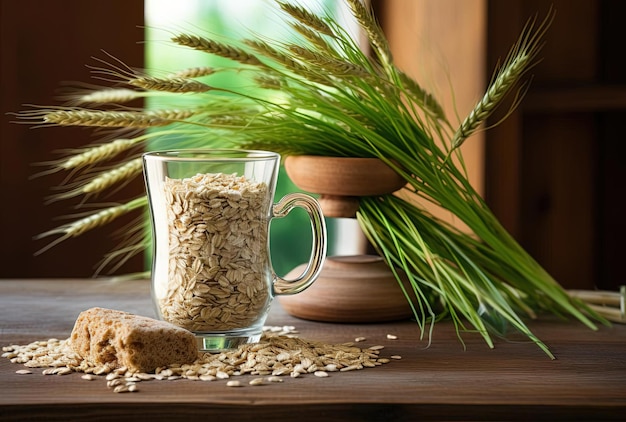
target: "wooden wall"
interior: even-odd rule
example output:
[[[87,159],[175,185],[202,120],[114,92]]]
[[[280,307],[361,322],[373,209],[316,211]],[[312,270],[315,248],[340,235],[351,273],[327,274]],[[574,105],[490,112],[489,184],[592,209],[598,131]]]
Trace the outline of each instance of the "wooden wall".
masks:
[[[457,95],[457,109],[463,117],[482,93],[498,61],[504,58],[528,20],[534,17],[543,18],[553,6],[557,17],[545,37],[546,43],[541,55],[542,60],[530,73],[533,80],[522,106],[502,123],[484,134],[484,140],[468,140],[470,151],[465,152],[475,185],[482,189],[489,204],[503,224],[518,240],[560,283],[569,288],[614,289],[626,283],[626,271],[621,263],[626,250],[623,241],[626,237],[626,205],[624,184],[626,180],[625,139],[621,122],[626,120],[626,67],[622,52],[626,39],[623,22],[626,17],[626,2],[610,0],[478,0],[466,1],[444,0],[378,0],[374,2],[399,64],[422,81],[435,83],[444,95],[448,76]],[[434,73],[431,69],[443,66],[448,72]],[[503,116],[497,114],[491,123]]]
[[[533,81],[525,101],[507,123],[487,133],[486,154],[488,181],[486,188],[487,199],[509,229],[529,252],[561,283],[572,288],[615,289],[626,283],[626,272],[622,265],[626,232],[624,185],[626,181],[626,163],[622,158],[626,150],[625,138],[618,122],[626,120],[626,67],[622,52],[626,36],[622,22],[626,15],[626,3],[612,0],[518,0],[509,2],[489,1],[489,62],[492,66],[505,53],[504,42],[517,34],[529,18],[545,16],[550,7],[554,7],[557,16],[545,37],[546,43],[541,55],[543,59],[532,71]]]
[[[395,60],[399,67],[420,82],[423,87],[431,91],[441,103],[448,117],[455,127],[470,112],[485,90],[486,40],[486,0],[448,0],[426,1],[380,0],[373,3],[381,24],[390,43]],[[479,132],[465,142],[462,148],[468,172],[469,179],[478,192],[482,193],[484,181],[484,134]],[[455,221],[448,213],[437,210],[427,204],[437,215],[452,222],[458,226],[464,227],[459,221]]]
[[[55,104],[63,81],[94,82],[86,65],[95,63],[90,57],[105,57],[101,50],[105,50],[128,63],[141,67],[143,63],[143,31],[140,27],[143,23],[143,3],[139,1],[111,0],[103,1],[65,0],[57,1],[22,0],[0,1],[1,58],[0,185],[2,198],[0,208],[0,278],[54,277],[91,276],[101,256],[114,248],[116,241],[110,236],[100,233],[91,233],[65,242],[42,255],[34,256],[35,252],[53,239],[34,241],[33,237],[62,223],[58,216],[77,212],[72,201],[44,205],[45,198],[54,192],[50,188],[62,181],[62,174],[37,178],[32,177],[44,168],[36,164],[60,157],[53,152],[59,149],[79,147],[96,140],[89,130],[62,128],[33,129],[27,126],[12,123],[15,119],[9,113],[25,109],[24,104],[29,103],[41,106]],[[143,264],[138,258],[127,267],[128,271],[139,270]],[[144,186],[131,186],[128,192],[142,190]],[[109,232],[122,224],[106,228]]]

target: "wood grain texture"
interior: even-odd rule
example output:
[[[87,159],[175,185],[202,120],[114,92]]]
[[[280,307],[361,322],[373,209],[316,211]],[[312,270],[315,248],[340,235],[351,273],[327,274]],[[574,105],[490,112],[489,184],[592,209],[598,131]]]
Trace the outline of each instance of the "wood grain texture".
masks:
[[[391,47],[394,60],[398,67],[416,80],[428,92],[432,93],[443,108],[453,127],[457,126],[470,112],[483,95],[492,69],[486,68],[487,6],[488,0],[441,0],[431,1],[375,0],[379,5],[380,22]],[[469,181],[480,194],[484,193],[485,175],[484,133],[478,130],[461,147]],[[466,225],[448,211],[425,201],[424,206],[431,212],[465,231],[469,230]],[[505,2],[504,7],[510,8],[509,2]],[[505,42],[514,42],[514,38]]]
[[[320,194],[319,203],[326,217],[354,218],[359,208],[359,196],[373,196],[392,193],[406,185],[406,181],[403,177],[381,160],[374,158],[346,157],[335,157],[301,155],[285,157],[285,169],[290,178],[296,186],[305,191]]]
[[[503,225],[542,266],[566,288],[617,290],[624,280],[623,251],[625,203],[623,192],[625,166],[617,144],[623,145],[622,124],[626,115],[626,82],[622,49],[624,41],[623,16],[626,9],[625,2],[580,0],[510,0],[488,2],[487,38],[488,68],[492,68],[504,55],[526,21],[533,16],[545,16],[550,7],[556,11],[556,16],[545,36],[546,43],[540,55],[541,61],[532,70],[532,84],[521,106],[500,125],[486,132],[485,153],[485,196],[488,204]],[[497,122],[503,115],[496,113],[487,125]]]
[[[413,315],[411,307],[393,274],[381,257],[373,255],[356,255],[352,256],[332,256],[326,258],[323,269],[316,281],[306,290],[295,295],[277,296],[282,308],[289,314],[298,318],[316,321],[352,323],[381,322],[405,320]],[[307,264],[302,264],[287,274],[287,279],[294,279],[305,270]],[[411,287],[405,275],[404,286],[407,291],[411,291]]]
[[[444,322],[436,324],[430,346],[422,339],[415,323],[410,321],[379,324],[331,324],[300,320],[289,316],[275,302],[268,321],[269,325],[295,325],[301,337],[335,343],[351,341],[358,336],[366,337],[363,347],[378,344],[386,345],[382,355],[401,355],[402,359],[376,368],[333,374],[327,378],[308,376],[296,379],[285,376],[283,383],[258,387],[228,388],[223,381],[205,382],[184,380],[142,382],[138,393],[116,394],[107,389],[104,380],[84,381],[78,373],[62,376],[42,376],[37,369],[31,375],[19,375],[14,372],[22,366],[0,359],[0,420],[134,420],[193,420],[193,416],[208,419],[227,417],[231,420],[275,420],[296,418],[300,421],[381,420],[620,420],[626,408],[626,326],[618,325],[591,331],[577,323],[544,319],[533,322],[530,328],[549,345],[558,360],[550,360],[534,345],[514,336],[508,341],[499,341],[491,351],[477,335],[464,333],[465,351],[451,324]],[[0,345],[23,344],[52,337],[67,338],[79,312],[92,306],[108,307],[154,317],[147,281],[116,283],[105,280],[51,280],[0,280]],[[387,340],[386,334],[397,334],[398,340]]]
[[[374,158],[314,156],[300,155],[285,157],[285,170],[295,184],[302,189],[314,193],[342,196],[373,196],[392,193],[406,185],[405,179],[381,160]]]

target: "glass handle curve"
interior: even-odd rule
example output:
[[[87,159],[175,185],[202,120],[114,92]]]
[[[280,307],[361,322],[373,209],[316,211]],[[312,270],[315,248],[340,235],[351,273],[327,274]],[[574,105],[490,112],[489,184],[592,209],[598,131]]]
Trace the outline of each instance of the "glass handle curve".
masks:
[[[290,211],[296,207],[304,208],[310,218],[313,236],[311,254],[308,264],[302,274],[293,280],[287,280],[279,276],[274,273],[273,287],[272,287],[274,295],[287,295],[299,293],[311,285],[317,278],[322,269],[327,249],[327,242],[326,227],[321,208],[318,202],[312,197],[305,194],[297,193],[292,193],[284,196],[278,203],[274,204],[272,209],[273,213],[272,217],[280,218],[286,216]]]

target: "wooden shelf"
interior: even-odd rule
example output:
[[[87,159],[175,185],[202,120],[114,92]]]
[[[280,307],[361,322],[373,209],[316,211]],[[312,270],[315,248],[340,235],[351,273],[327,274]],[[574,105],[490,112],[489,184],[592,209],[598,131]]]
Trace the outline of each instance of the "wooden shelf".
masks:
[[[623,194],[623,183],[626,167],[621,157],[626,153],[621,122],[626,114],[626,63],[623,59],[623,17],[626,10],[626,3],[609,0],[588,1],[560,0],[510,0],[506,2],[488,0],[487,68],[492,70],[531,17],[547,13],[548,7],[556,10],[556,17],[544,35],[545,43],[532,73],[530,89],[519,107],[501,124],[486,132],[485,152],[486,158],[485,196],[488,204],[505,227],[520,243],[559,283],[568,288],[616,290],[623,282],[625,272],[620,253],[626,233],[626,200]],[[487,123],[494,124],[502,118],[500,113]]]
[[[578,112],[622,111],[626,110],[626,85],[594,85],[590,86],[576,86],[568,87],[532,90],[528,93],[523,103],[523,112],[549,113]]]

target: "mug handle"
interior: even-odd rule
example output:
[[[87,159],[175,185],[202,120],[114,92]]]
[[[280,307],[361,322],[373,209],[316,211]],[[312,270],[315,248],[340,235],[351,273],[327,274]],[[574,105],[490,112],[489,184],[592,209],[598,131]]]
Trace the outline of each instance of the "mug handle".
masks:
[[[272,207],[272,217],[280,218],[286,216],[293,208],[298,207],[303,208],[307,213],[310,219],[313,234],[311,255],[307,266],[301,275],[293,280],[287,280],[277,275],[273,271],[273,284],[272,289],[274,295],[287,295],[299,293],[311,285],[317,278],[322,269],[325,258],[327,247],[327,240],[326,227],[321,208],[319,204],[314,198],[302,193],[292,193],[286,195]]]

